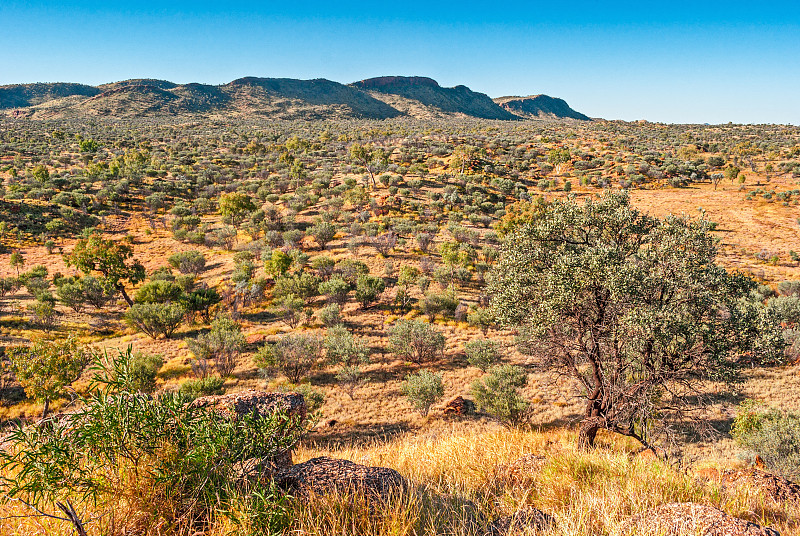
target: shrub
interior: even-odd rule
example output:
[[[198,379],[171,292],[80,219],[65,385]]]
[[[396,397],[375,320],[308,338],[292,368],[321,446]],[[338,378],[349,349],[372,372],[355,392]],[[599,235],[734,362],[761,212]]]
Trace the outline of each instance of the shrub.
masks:
[[[444,388],[441,375],[426,370],[422,370],[417,373],[406,376],[405,380],[401,388],[403,395],[407,397],[414,408],[424,417],[429,413],[430,406],[442,398],[444,394]]]
[[[397,356],[419,364],[430,361],[443,355],[445,344],[445,336],[431,325],[417,320],[399,320],[389,331],[389,350]]]
[[[356,365],[352,366],[345,366],[336,374],[336,379],[339,384],[345,391],[351,400],[353,400],[355,388],[359,386],[364,380],[362,376],[362,372],[359,366]]]
[[[219,317],[212,323],[211,330],[206,334],[201,334],[195,339],[190,339],[186,341],[190,350],[198,361],[212,361],[216,369],[222,377],[230,375],[236,365],[236,359],[244,347],[246,342],[240,326],[234,321],[228,317]],[[204,371],[208,367],[201,367]]]
[[[321,357],[323,344],[320,338],[304,334],[289,334],[280,338],[277,343],[264,345],[255,356],[255,364],[262,368],[273,368],[279,370],[293,383],[297,383],[317,366],[318,362]]]
[[[169,264],[183,274],[199,274],[205,269],[206,259],[202,253],[196,250],[189,250],[171,255],[168,260]]]
[[[433,322],[438,313],[446,317],[452,317],[460,303],[454,291],[451,289],[444,292],[439,292],[433,291],[425,295],[419,302],[419,309]]]
[[[478,339],[465,343],[465,353],[469,364],[485,371],[497,363],[500,357],[497,343],[495,341]]]
[[[336,326],[328,329],[324,340],[324,344],[326,351],[326,356],[329,363],[333,365],[343,364],[346,366],[352,366],[358,363],[363,363],[368,361],[369,357],[369,349],[365,343],[357,338],[343,326]]]
[[[323,325],[329,328],[335,326],[340,325],[344,322],[341,316],[341,306],[335,303],[331,303],[321,308],[318,313],[318,316]]]
[[[293,329],[299,324],[303,308],[305,304],[304,300],[294,295],[288,295],[276,301],[277,302],[282,320],[290,327]]]
[[[490,369],[486,377],[473,383],[471,387],[471,392],[478,407],[492,415],[503,423],[511,425],[519,424],[525,417],[530,404],[518,393],[518,388],[526,386],[527,380],[527,375],[521,367],[510,365],[496,365]]]
[[[325,295],[328,301],[328,302],[343,305],[347,300],[347,296],[350,290],[350,285],[345,281],[339,277],[333,277],[326,281],[322,282],[319,286],[319,292]]]
[[[355,292],[356,298],[361,304],[365,309],[368,305],[377,300],[385,288],[385,284],[382,278],[365,274],[363,274],[358,277]]]
[[[198,288],[185,295],[183,301],[186,306],[188,311],[194,312],[198,312],[207,323],[210,319],[211,313],[211,308],[222,301],[222,298],[216,290],[212,288]]]
[[[269,488],[256,483],[246,487],[231,480],[235,464],[250,458],[273,458],[296,444],[307,423],[278,413],[267,416],[248,414],[235,419],[221,418],[215,412],[188,404],[185,395],[163,394],[154,398],[116,390],[113,381],[108,388],[93,391],[78,407],[77,411],[37,426],[19,426],[5,440],[8,447],[0,452],[0,463],[5,469],[4,493],[6,498],[24,501],[41,512],[60,502],[64,511],[73,510],[71,502],[93,501],[112,505],[121,490],[137,490],[141,495],[126,496],[125,508],[147,527],[167,522],[179,524],[188,532],[195,532],[198,527],[208,527],[220,512],[230,510],[244,498],[256,494],[265,500],[265,512],[280,511]],[[76,515],[69,517],[80,534],[81,522]]]
[[[317,277],[309,273],[303,272],[304,273],[283,276],[276,279],[273,291],[274,296],[281,297],[292,295],[304,299],[317,295],[320,281]]]
[[[131,344],[125,351],[118,350],[116,355],[111,357],[105,352],[102,361],[98,359],[90,370],[96,372],[105,372],[106,380],[115,385],[124,392],[150,394],[156,390],[156,376],[163,363],[163,357],[156,355],[146,354],[139,352],[133,353]]]
[[[208,376],[201,378],[192,380],[188,380],[183,383],[180,388],[180,393],[192,399],[204,396],[217,395],[224,394],[224,378],[217,376]]]
[[[730,433],[739,444],[761,456],[766,466],[771,470],[788,478],[796,480],[800,477],[800,415],[779,411],[752,400],[748,400],[740,405]]]
[[[325,249],[325,247],[334,237],[337,231],[336,226],[329,222],[324,221],[320,221],[309,228],[308,232],[315,240],[319,245],[321,249]]]
[[[134,297],[134,302],[140,304],[144,303],[153,304],[160,304],[170,302],[177,302],[183,295],[183,290],[180,286],[173,282],[164,280],[156,280],[145,283],[136,293]]]
[[[162,335],[169,339],[181,323],[184,315],[186,311],[183,305],[175,303],[137,303],[127,310],[124,317],[126,322],[130,326],[142,332],[155,339]]]

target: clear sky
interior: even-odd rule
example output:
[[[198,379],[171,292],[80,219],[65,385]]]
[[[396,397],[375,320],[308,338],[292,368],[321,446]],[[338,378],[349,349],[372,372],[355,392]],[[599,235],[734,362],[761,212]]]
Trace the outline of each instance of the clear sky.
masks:
[[[445,86],[462,84],[491,96],[545,94],[564,98],[574,109],[598,118],[671,122],[716,123],[735,122],[800,124],[800,1],[766,1],[582,2],[444,2],[409,0],[363,2],[286,0],[279,2],[161,0],[157,2],[0,0],[0,84],[48,81],[65,81],[95,84],[132,78],[160,78],[178,82],[224,83],[243,76],[325,78],[345,83],[379,75],[420,75],[432,77]]]

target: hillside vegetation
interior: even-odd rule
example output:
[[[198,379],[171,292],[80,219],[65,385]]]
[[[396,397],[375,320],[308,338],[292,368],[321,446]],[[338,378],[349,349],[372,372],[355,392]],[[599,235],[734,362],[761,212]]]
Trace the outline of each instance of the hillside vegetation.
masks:
[[[67,94],[46,101],[29,91],[27,113],[0,118],[0,416],[2,423],[0,534],[193,534],[614,534],[637,533],[688,508],[753,534],[800,534],[800,397],[800,128],[780,125],[673,125],[600,121],[465,117],[488,109],[489,97],[421,78],[383,77],[346,86],[323,80],[242,79],[219,87],[146,80],[103,85],[95,95]],[[242,419],[204,410],[229,396],[258,399],[261,393],[302,393],[274,415],[261,407]],[[324,482],[326,466],[348,475],[379,467],[355,499],[348,489],[302,488],[302,482]]]

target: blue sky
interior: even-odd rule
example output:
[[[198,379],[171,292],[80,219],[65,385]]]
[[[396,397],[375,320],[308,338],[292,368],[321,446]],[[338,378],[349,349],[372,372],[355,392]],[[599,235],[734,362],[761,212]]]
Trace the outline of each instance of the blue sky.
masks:
[[[41,81],[70,81],[94,84],[138,77],[161,78],[179,82],[224,83],[243,76],[326,78],[345,83],[380,75],[425,75],[447,86],[463,84],[492,96],[544,93],[563,98],[576,109],[588,115],[612,119],[693,122],[800,123],[800,2],[719,2],[714,0],[686,2],[501,2],[313,2],[213,2],[184,0],[153,2],[0,0],[0,84]]]

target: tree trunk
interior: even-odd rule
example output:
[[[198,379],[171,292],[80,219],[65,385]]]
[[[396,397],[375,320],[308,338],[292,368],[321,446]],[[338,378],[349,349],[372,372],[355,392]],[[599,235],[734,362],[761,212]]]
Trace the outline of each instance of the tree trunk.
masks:
[[[579,430],[578,443],[580,448],[589,448],[594,446],[596,436],[601,427],[600,423],[601,419],[597,417],[590,417],[581,421]]]
[[[43,419],[46,417],[49,412],[49,408],[50,402],[48,398],[47,397],[44,401],[44,406],[41,417]]]
[[[132,300],[128,295],[124,287],[125,286],[119,285],[117,288],[128,305],[130,308],[133,304]]]

